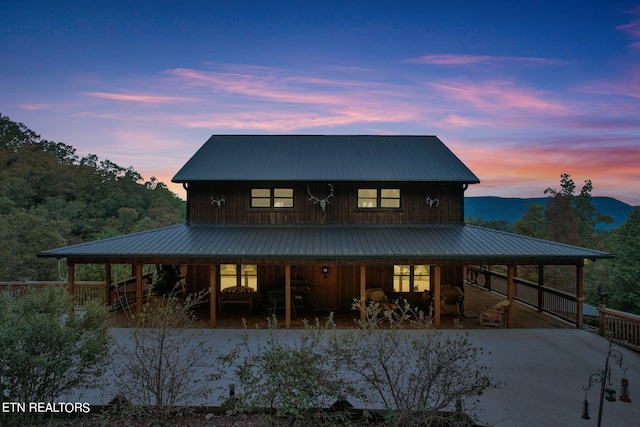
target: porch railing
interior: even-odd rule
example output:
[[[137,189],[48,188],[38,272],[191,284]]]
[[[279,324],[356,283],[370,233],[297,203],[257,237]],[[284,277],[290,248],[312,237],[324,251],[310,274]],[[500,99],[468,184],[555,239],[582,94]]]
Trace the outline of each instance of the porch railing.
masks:
[[[536,308],[541,312],[546,312],[575,324],[577,323],[577,296],[569,293],[545,286],[541,286],[537,283],[514,277],[515,292],[514,299]],[[501,273],[488,270],[478,266],[467,266],[467,281],[473,284],[506,296],[508,284],[506,275]]]
[[[599,306],[599,334],[606,337],[619,344],[640,352],[640,316]]]
[[[105,295],[105,286],[104,282],[94,281],[75,281],[75,297],[74,302],[76,306],[84,306],[88,301],[93,300],[104,301]],[[48,286],[54,286],[65,287],[69,285],[66,281],[18,281],[14,282],[0,282],[0,291],[5,291],[9,289],[15,292],[23,293],[30,288],[42,288]]]
[[[135,302],[136,296],[136,277],[131,277],[113,283],[109,288],[108,301],[105,302],[113,308],[117,308]],[[74,284],[75,288],[74,295],[74,304],[77,306],[82,306],[91,300],[96,300],[104,303],[107,296],[104,282],[96,281],[76,281]],[[47,286],[57,286],[64,287],[68,286],[68,282],[64,281],[17,281],[13,282],[0,282],[0,292],[10,289],[15,292],[24,293],[29,288],[41,288]],[[148,291],[148,285],[151,279],[151,274],[143,275],[143,292]]]

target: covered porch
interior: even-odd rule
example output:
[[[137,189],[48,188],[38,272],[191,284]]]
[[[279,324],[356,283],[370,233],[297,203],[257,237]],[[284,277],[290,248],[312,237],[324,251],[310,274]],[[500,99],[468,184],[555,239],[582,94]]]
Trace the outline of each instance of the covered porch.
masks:
[[[495,329],[495,327],[483,325],[479,322],[479,314],[484,310],[505,299],[503,295],[473,284],[466,283],[464,288],[466,304],[464,314],[458,315],[440,314],[440,329]],[[513,307],[514,312],[512,329],[570,329],[575,328],[575,324],[547,313],[541,313],[534,307],[516,301]],[[244,327],[245,321],[248,327],[262,329],[267,328],[269,311],[261,307],[256,307],[250,312],[246,306],[236,305],[217,313],[216,328],[221,329],[240,329]],[[304,309],[293,314],[289,324],[291,329],[303,329],[305,321],[313,323],[317,319],[322,322],[331,314],[336,327],[340,329],[358,328],[355,320],[361,315],[356,311],[350,310],[318,310]],[[122,309],[112,312],[109,321],[111,327],[128,327],[129,319]],[[203,325],[210,325],[210,312],[208,307],[202,307],[195,312]],[[282,311],[274,313],[280,325],[285,325],[285,313]]]
[[[584,301],[582,282],[584,259],[611,258],[608,253],[472,226],[453,224],[280,226],[268,225],[192,225],[186,224],[122,236],[43,252],[40,256],[66,258],[69,271],[69,290],[75,294],[75,266],[82,263],[105,264],[105,298],[109,298],[111,264],[131,264],[133,272],[135,311],[142,311],[146,283],[143,268],[144,264],[186,266],[185,287],[189,293],[209,288],[209,325],[219,328],[233,308],[220,305],[224,265],[257,266],[256,291],[260,292],[264,286],[276,284],[281,288],[282,310],[277,313],[284,328],[295,327],[300,317],[295,304],[296,292],[292,291],[302,278],[311,284],[310,300],[304,309],[322,312],[348,313],[355,298],[364,303],[368,288],[381,288],[390,299],[407,296],[404,292],[396,296],[394,266],[429,267],[427,294],[431,302],[434,327],[440,327],[450,314],[442,313],[440,301],[443,288],[447,286],[457,287],[464,292],[469,290],[465,283],[473,283],[470,266],[493,264],[505,266],[505,298],[513,309],[507,311],[505,326],[511,328],[517,327],[516,318],[520,315],[515,302],[518,291],[516,273],[517,265],[568,265],[575,269],[575,289],[573,322],[575,327],[582,328],[582,305]],[[468,314],[490,306],[472,308],[474,297],[464,294],[465,310]],[[466,322],[464,315],[460,321],[471,326],[473,322]],[[238,275],[238,286],[244,285]],[[420,298],[415,292],[411,297]],[[545,307],[538,305],[540,312]]]

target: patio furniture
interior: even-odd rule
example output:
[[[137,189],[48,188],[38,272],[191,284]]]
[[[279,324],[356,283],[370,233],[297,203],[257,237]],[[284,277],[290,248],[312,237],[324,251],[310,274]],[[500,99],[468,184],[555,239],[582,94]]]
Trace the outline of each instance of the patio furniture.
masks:
[[[249,312],[251,312],[253,308],[253,303],[255,292],[252,288],[243,286],[236,286],[223,289],[220,293],[219,302],[219,308],[221,312],[225,305],[234,304],[247,304],[249,307]]]
[[[272,317],[276,310],[281,310],[286,308],[286,293],[284,287],[277,287],[275,288],[268,289],[266,293],[267,297],[267,308],[269,312],[269,317]],[[292,294],[290,303],[293,315],[296,316],[296,307],[301,305],[301,297]]]
[[[378,287],[379,288],[370,288],[365,290],[365,299],[379,304],[380,308],[383,312],[389,310],[396,310],[398,307],[398,305],[390,301],[382,289]]]
[[[492,307],[482,312],[479,317],[480,323],[481,325],[494,326],[502,327],[506,325],[507,315],[510,303],[509,300],[502,300],[496,304]]]
[[[463,308],[464,294],[463,290],[459,287],[450,285],[442,285],[440,292],[440,308],[442,314],[458,315],[462,314],[464,310]]]

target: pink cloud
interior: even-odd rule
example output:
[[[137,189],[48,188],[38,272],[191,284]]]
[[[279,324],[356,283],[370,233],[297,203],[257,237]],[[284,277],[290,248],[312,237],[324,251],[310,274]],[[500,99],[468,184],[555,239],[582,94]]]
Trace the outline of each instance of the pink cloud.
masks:
[[[19,106],[24,109],[26,110],[35,111],[46,110],[50,108],[50,106],[46,104],[20,104]]]
[[[515,197],[543,196],[544,189],[548,187],[558,187],[560,174],[569,172],[579,188],[586,179],[592,180],[594,187],[593,195],[617,197],[630,203],[640,203],[640,196],[635,189],[640,181],[640,171],[636,159],[640,158],[640,148],[631,141],[624,143],[613,138],[611,142],[603,141],[584,141],[580,143],[578,138],[554,138],[556,139],[520,141],[516,144],[495,145],[489,146],[482,144],[471,146],[467,143],[459,142],[461,148],[460,157],[481,180],[481,184],[473,189],[468,195],[488,194]]]
[[[516,86],[511,80],[494,80],[475,83],[464,81],[453,81],[438,83],[429,83],[428,85],[450,99],[455,99],[464,103],[480,112],[497,111],[506,111],[517,109],[529,111],[534,110],[548,114],[559,114],[566,113],[567,109],[561,103],[550,99],[550,95],[540,91]]]
[[[127,102],[147,103],[154,104],[169,103],[177,101],[187,101],[191,99],[183,97],[150,95],[132,94],[122,94],[102,92],[82,92],[86,95],[103,99]]]
[[[475,65],[493,63],[523,63],[534,64],[557,65],[567,64],[568,62],[550,58],[522,57],[511,57],[480,55],[466,55],[444,54],[442,55],[427,55],[402,61],[405,63],[410,63],[436,65],[455,66]]]
[[[636,40],[629,45],[634,48],[640,48],[640,19],[636,19],[631,22],[627,24],[617,26],[616,29],[625,33],[630,36],[631,40]],[[640,14],[640,6],[629,11],[630,14]]]
[[[635,39],[640,38],[640,19],[637,19],[628,24],[617,26],[616,29],[625,32],[633,38]]]
[[[613,95],[640,99],[640,67],[636,66],[626,70],[626,74],[616,79],[612,79],[605,81],[599,81],[587,83],[576,87],[576,91],[593,94],[602,95]],[[615,107],[616,103],[611,105]]]

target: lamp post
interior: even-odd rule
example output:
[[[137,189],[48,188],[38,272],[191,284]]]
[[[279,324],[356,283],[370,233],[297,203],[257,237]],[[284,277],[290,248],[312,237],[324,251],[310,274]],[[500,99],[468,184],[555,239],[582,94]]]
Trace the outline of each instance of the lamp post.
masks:
[[[628,381],[625,375],[627,368],[622,368],[622,363],[623,357],[620,351],[612,348],[612,341],[609,339],[609,347],[605,362],[604,368],[601,372],[590,375],[588,385],[583,387],[585,394],[585,399],[583,403],[583,409],[582,418],[586,419],[590,419],[589,412],[589,404],[587,398],[587,391],[597,383],[601,383],[600,391],[599,406],[597,426],[601,426],[604,398],[608,401],[615,402],[616,398],[616,393],[615,389],[611,387],[611,370],[610,359],[615,359],[615,362],[623,372],[623,375],[621,383],[620,396],[619,400],[623,402],[630,403],[628,387]]]

